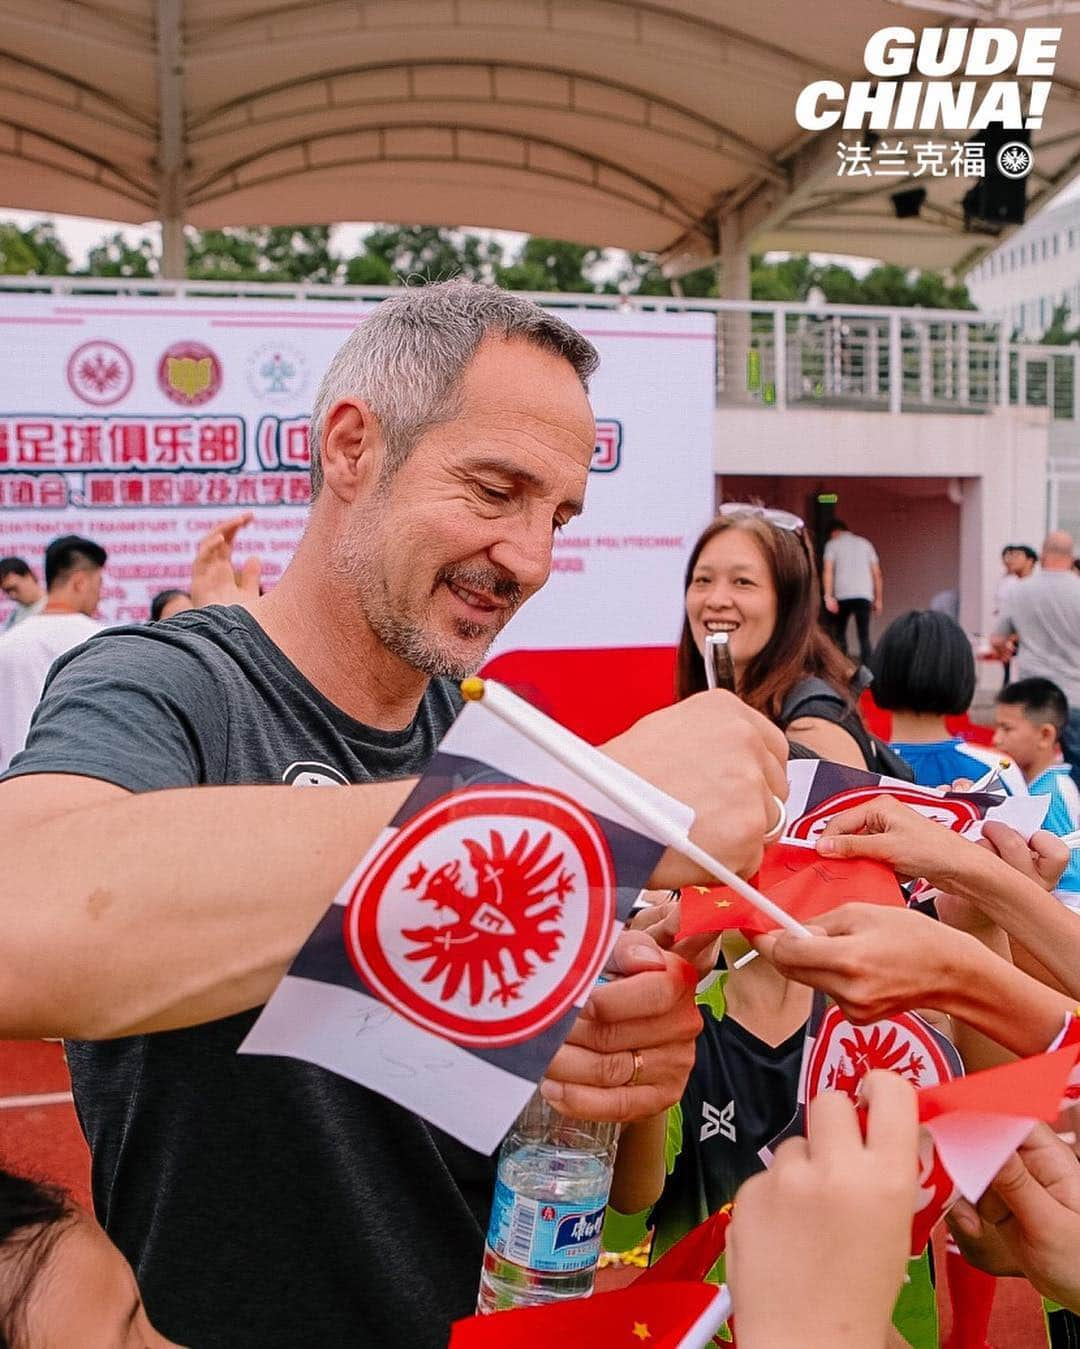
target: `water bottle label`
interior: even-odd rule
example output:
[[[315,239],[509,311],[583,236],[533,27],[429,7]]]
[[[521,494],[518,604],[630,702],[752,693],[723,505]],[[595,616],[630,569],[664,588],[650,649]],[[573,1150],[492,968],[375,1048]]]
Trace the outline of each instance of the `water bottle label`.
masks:
[[[498,1255],[519,1266],[549,1273],[569,1273],[592,1267],[598,1259],[606,1204],[605,1193],[571,1203],[560,1203],[529,1198],[515,1192],[501,1180],[496,1181],[487,1243]]]

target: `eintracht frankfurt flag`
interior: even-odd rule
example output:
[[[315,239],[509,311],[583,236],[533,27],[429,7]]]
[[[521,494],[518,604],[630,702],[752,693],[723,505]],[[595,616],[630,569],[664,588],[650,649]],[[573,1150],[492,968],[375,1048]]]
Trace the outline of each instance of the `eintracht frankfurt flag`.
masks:
[[[928,788],[826,761],[797,760],[789,762],[787,772],[790,792],[787,807],[787,837],[815,841],[835,815],[886,794],[971,839],[981,837],[982,820],[998,820],[1013,827],[1027,838],[1041,825],[1049,802],[1049,797],[1005,796],[991,791],[967,792]]]
[[[455,722],[421,781],[348,880],[295,960],[240,1049],[245,1053],[284,1055],[319,1064],[388,1097],[480,1151],[492,1152],[529,1097],[592,990],[627,915],[665,848],[617,806],[521,734],[470,703]],[[688,830],[693,812],[641,781],[635,788],[668,818]]]

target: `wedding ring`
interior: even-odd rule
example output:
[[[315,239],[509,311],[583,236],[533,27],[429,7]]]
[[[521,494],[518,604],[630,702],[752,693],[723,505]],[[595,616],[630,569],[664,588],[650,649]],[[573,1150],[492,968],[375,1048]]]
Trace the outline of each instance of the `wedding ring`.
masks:
[[[778,817],[775,823],[763,837],[763,843],[768,844],[775,842],[782,834],[787,822],[787,816],[784,802],[778,796],[772,795],[778,809]]]
[[[643,1066],[643,1057],[641,1052],[637,1050],[633,1050],[633,1070],[631,1076],[624,1085],[631,1087],[639,1085]]]

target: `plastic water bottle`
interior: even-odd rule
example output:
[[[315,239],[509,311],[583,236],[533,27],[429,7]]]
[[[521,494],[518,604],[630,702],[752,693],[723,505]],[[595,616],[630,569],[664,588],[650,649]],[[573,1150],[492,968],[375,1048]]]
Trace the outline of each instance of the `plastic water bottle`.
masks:
[[[502,1144],[479,1289],[478,1312],[486,1313],[586,1296],[592,1293],[619,1129],[617,1123],[574,1120],[561,1117],[537,1092],[518,1117]]]

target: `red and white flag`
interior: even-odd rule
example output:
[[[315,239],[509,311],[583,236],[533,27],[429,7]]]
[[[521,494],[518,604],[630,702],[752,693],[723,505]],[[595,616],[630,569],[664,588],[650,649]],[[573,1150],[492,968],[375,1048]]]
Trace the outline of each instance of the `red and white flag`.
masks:
[[[1037,1121],[1054,1121],[1059,1114],[1080,1052],[1080,1041],[1075,1040],[1061,1047],[918,1092],[919,1119],[934,1141],[937,1154],[961,1193],[971,1202],[976,1203],[1009,1156],[1024,1141]]]
[[[588,997],[633,904],[666,846],[614,803],[522,734],[471,702],[460,714],[420,782],[344,885],[267,1004],[239,1052],[290,1056],[315,1063],[381,1093],[483,1153],[493,1151],[532,1093]],[[689,809],[618,767],[640,797],[685,831],[694,817]]]
[[[781,1140],[806,1133],[807,1105],[823,1091],[841,1091],[858,1104],[862,1079],[873,1069],[895,1071],[918,1090],[951,1082],[963,1075],[963,1065],[952,1043],[916,1013],[905,1013],[864,1025],[854,1025],[836,1005],[828,1005],[822,994],[816,994],[806,1034],[798,1095],[798,1108],[789,1126],[760,1153],[768,1165]],[[933,1230],[959,1193],[929,1134],[921,1136],[919,1151],[919,1185],[912,1225],[911,1255],[921,1255]]]

